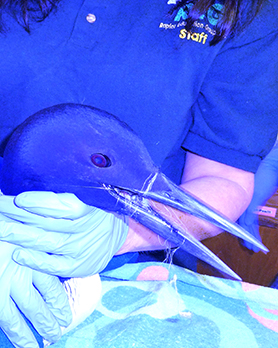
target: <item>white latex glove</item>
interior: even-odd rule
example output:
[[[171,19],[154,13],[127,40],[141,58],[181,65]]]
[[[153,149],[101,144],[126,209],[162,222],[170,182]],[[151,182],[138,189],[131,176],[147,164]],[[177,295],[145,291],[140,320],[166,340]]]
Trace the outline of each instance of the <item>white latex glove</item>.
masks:
[[[13,261],[11,257],[15,247],[14,245],[0,241],[0,326],[14,346],[18,348],[38,348],[39,346],[33,334],[18,309],[27,317],[41,336],[51,342],[56,342],[61,336],[61,331],[60,326],[67,326],[71,323],[72,315],[67,296],[58,278],[38,272],[26,267],[19,265]],[[0,221],[1,230],[5,230],[8,225],[15,225],[15,229],[20,229],[20,225],[3,221]]]
[[[21,194],[15,198],[16,205],[26,210],[15,207],[13,203],[13,197],[4,196],[6,200],[0,201],[0,210],[6,218],[12,219],[23,223],[20,229],[8,228],[0,230],[0,239],[28,248],[30,250],[22,249],[16,250],[13,254],[13,259],[18,263],[46,273],[63,277],[82,277],[98,273],[103,270],[125,241],[128,230],[128,225],[124,218],[115,215],[84,204],[74,194],[56,194],[49,192],[29,192]]]

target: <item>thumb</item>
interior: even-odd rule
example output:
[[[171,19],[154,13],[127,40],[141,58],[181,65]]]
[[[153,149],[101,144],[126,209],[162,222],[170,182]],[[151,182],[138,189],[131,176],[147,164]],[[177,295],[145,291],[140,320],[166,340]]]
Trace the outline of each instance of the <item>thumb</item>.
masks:
[[[53,192],[31,191],[33,192],[24,192],[15,197],[14,201],[17,207],[21,208],[29,212],[46,217],[60,218],[71,219],[76,219],[81,217],[91,212],[94,208],[85,204],[77,198],[74,194],[68,193],[61,193],[57,194]]]

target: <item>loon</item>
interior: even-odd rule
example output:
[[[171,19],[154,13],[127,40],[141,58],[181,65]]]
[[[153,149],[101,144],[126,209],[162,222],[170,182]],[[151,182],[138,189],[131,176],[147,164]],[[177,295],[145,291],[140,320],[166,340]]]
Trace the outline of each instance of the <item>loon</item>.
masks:
[[[141,140],[129,126],[113,115],[96,108],[79,104],[67,103],[49,107],[40,111],[26,119],[13,133],[6,147],[0,177],[0,186],[3,193],[7,195],[16,195],[25,191],[52,191],[57,193],[66,192],[72,193],[85,203],[110,212],[115,212],[129,216],[170,242],[213,266],[233,279],[241,280],[239,276],[199,241],[182,228],[173,225],[150,205],[153,200],[205,220],[234,235],[255,245],[264,251],[268,251],[264,245],[241,227],[205,204],[191,194],[183,190],[166,177],[153,162],[146,148]]]

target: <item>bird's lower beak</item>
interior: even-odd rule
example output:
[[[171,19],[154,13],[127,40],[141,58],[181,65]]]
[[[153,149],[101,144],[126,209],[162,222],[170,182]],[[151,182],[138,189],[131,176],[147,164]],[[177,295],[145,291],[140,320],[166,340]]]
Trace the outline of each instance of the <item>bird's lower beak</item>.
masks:
[[[123,206],[122,213],[127,214],[165,239],[174,245],[179,247],[211,265],[234,279],[240,280],[240,277],[235,273],[213,253],[187,231],[176,225],[175,226],[164,218],[155,210],[151,206],[148,200],[153,200],[167,206],[192,215],[209,222],[223,230],[228,232],[259,247],[262,251],[267,252],[268,250],[263,244],[240,226],[214,210],[189,193],[184,191],[172,182],[163,174],[157,172],[147,179],[142,189],[138,190],[127,188],[121,188],[109,187],[110,194],[117,198],[118,202]]]

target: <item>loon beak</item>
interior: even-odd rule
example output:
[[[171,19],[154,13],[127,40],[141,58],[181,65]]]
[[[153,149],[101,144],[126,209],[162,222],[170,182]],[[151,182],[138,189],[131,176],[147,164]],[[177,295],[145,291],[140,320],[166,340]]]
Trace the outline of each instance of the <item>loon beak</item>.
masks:
[[[161,236],[161,237],[216,268],[223,273],[237,280],[242,279],[222,261],[199,241],[186,231],[177,226],[174,226],[157,212],[152,206],[150,200],[152,200],[207,221],[213,224],[221,229],[230,233],[259,247],[262,251],[267,252],[268,250],[263,244],[240,226],[214,210],[189,193],[183,190],[173,183],[163,173],[157,172],[149,177],[146,181],[144,187],[140,190],[109,185],[104,185],[105,189],[115,198],[121,207],[119,212],[129,216]]]

